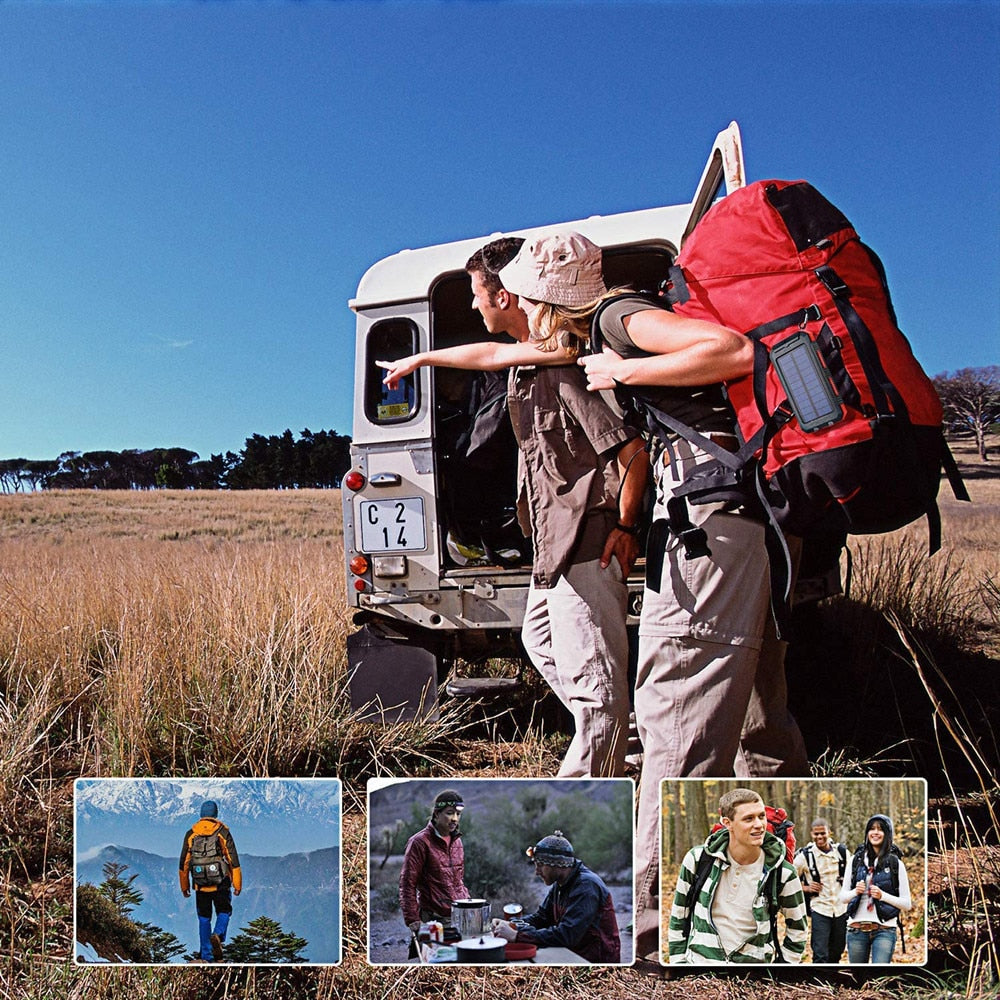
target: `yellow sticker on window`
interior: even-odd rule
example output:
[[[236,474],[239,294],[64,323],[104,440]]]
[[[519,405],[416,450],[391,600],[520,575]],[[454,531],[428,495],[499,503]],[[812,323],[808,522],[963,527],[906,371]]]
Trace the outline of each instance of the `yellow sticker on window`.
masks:
[[[406,417],[410,414],[410,404],[406,402],[392,404],[380,405],[377,408],[377,416],[379,420],[385,420]]]

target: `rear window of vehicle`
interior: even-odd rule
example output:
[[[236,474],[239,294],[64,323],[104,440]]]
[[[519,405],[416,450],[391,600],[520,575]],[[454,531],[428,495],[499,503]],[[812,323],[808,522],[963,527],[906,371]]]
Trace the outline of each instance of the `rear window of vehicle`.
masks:
[[[369,330],[366,343],[365,408],[366,417],[371,423],[382,424],[399,423],[412,419],[417,412],[419,403],[416,372],[401,379],[397,388],[390,390],[383,382],[385,371],[377,365],[377,361],[395,361],[415,353],[418,345],[418,328],[412,320],[404,317],[397,317],[376,322]]]

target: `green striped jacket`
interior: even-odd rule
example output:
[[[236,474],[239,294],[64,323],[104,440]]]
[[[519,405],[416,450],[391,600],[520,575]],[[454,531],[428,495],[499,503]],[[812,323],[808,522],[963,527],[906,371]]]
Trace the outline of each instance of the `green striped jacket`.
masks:
[[[670,915],[668,930],[668,950],[670,963],[710,964],[723,963],[767,963],[775,961],[774,946],[771,940],[769,908],[762,891],[768,880],[768,873],[777,865],[781,867],[778,877],[771,882],[778,901],[778,910],[784,915],[785,933],[781,948],[785,962],[798,963],[803,955],[808,932],[808,926],[803,891],[794,866],[785,858],[785,845],[770,832],[766,833],[763,844],[765,858],[763,874],[753,909],[757,932],[734,951],[726,954],[711,917],[712,901],[722,873],[730,864],[727,853],[730,831],[723,829],[711,834],[706,843],[692,848],[682,862]],[[691,901],[690,896],[699,859],[707,851],[714,859],[698,899]],[[691,931],[685,935],[687,925]]]

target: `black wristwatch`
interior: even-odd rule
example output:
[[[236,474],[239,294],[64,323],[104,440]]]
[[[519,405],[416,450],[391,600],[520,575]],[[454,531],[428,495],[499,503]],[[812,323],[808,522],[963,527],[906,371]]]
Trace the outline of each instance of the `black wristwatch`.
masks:
[[[640,529],[638,525],[632,526],[627,526],[618,521],[614,527],[618,530],[632,536],[638,535]]]

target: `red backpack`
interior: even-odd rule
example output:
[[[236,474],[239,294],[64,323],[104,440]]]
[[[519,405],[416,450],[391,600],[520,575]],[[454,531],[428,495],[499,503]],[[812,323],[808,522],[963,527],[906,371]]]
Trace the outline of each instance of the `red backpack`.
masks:
[[[786,811],[780,807],[774,807],[765,805],[767,830],[784,843],[786,848],[785,857],[789,862],[793,862],[796,851],[796,839],[794,833],[794,823],[789,819]],[[723,823],[715,823],[709,832],[714,833],[723,828]]]
[[[697,504],[740,495],[759,505],[771,525],[768,540],[775,596],[788,595],[788,561],[782,531],[804,536],[887,532],[928,515],[932,552],[940,546],[940,524],[936,499],[943,464],[958,498],[969,499],[942,434],[942,404],[899,329],[880,260],[860,239],[844,215],[805,181],[768,180],[737,189],[714,205],[697,224],[672,267],[664,306],[682,316],[708,320],[742,332],[755,343],[753,374],[725,383],[742,447],[732,454],[655,407],[639,390],[632,399],[653,432],[665,439],[678,433],[714,456],[715,461],[700,467],[674,494]],[[599,312],[593,325],[598,337],[591,347],[600,350]]]

